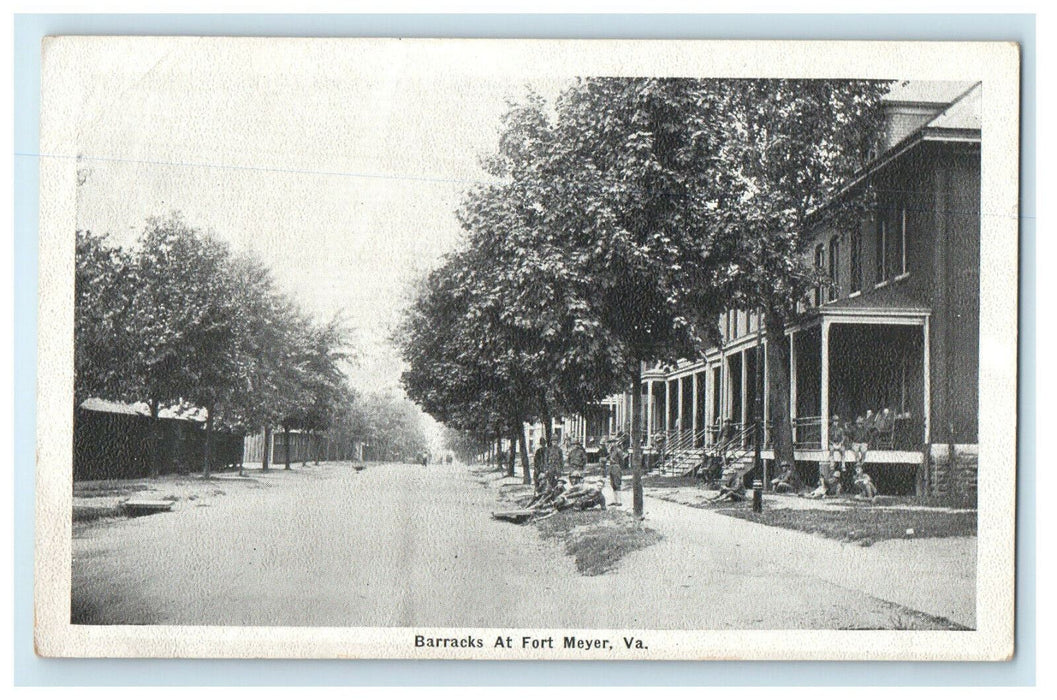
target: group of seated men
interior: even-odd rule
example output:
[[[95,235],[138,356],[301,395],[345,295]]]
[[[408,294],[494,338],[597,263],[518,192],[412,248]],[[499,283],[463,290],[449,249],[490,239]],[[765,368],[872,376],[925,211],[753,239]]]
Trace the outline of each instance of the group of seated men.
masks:
[[[552,509],[560,511],[572,508],[584,510],[597,506],[604,510],[607,506],[600,484],[593,482],[589,483],[584,481],[583,473],[577,470],[570,473],[567,479],[561,476],[551,485],[537,489],[533,499],[525,506],[529,509],[539,510]]]
[[[848,463],[849,458],[855,461],[854,474],[850,481],[856,495],[866,498],[872,498],[879,494],[870,476],[864,469],[870,447],[882,436],[890,437],[894,429],[895,416],[891,409],[886,407],[877,413],[869,409],[852,422],[845,422],[836,414],[831,417],[829,428],[829,462],[820,464],[820,474],[819,487],[809,495],[816,497],[842,494],[847,488]]]
[[[604,483],[597,480],[585,481],[584,476],[588,461],[586,449],[578,442],[567,443],[567,453],[563,454],[560,447],[549,445],[548,440],[544,438],[535,453],[533,461],[535,487],[535,495],[526,507],[537,509],[553,508],[557,510],[572,508],[585,509],[597,506],[606,509],[606,501],[602,491]],[[619,498],[623,467],[626,457],[620,442],[612,441],[608,446],[604,441],[599,448],[599,457],[604,469],[603,478],[608,477],[616,497],[612,505],[620,506]],[[562,477],[566,466],[569,470],[568,478]]]

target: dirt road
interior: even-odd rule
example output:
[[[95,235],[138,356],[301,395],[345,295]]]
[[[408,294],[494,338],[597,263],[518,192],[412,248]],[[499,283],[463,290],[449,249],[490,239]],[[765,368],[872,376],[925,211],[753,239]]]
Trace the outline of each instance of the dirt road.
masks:
[[[847,581],[835,581],[790,563],[798,552],[759,553],[752,538],[752,524],[738,522],[734,540],[728,528],[711,529],[705,521],[686,527],[701,511],[652,501],[665,541],[627,557],[615,572],[593,578],[579,575],[572,560],[553,544],[541,542],[534,528],[492,520],[488,513],[495,508],[494,482],[458,465],[421,466],[386,464],[357,472],[348,465],[326,465],[289,472],[254,473],[252,482],[217,481],[214,497],[178,502],[172,513],[78,525],[73,545],[73,620],[90,624],[186,624],[215,625],[542,627],[685,629],[882,628],[905,625],[902,609]],[[790,532],[809,550],[816,539]]]

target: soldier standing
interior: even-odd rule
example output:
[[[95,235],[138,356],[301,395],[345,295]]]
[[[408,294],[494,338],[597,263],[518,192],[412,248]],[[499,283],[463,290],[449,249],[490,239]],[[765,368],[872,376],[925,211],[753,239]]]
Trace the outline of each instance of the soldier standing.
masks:
[[[546,447],[546,463],[547,479],[550,485],[554,485],[562,475],[564,467],[564,458],[561,450],[558,446],[555,445]]]
[[[587,466],[587,454],[585,448],[578,441],[574,441],[568,451],[567,458],[567,464],[570,471],[584,471]]]
[[[538,492],[543,490],[543,475],[546,470],[547,464],[547,448],[548,444],[546,438],[541,438],[539,446],[535,452],[533,458],[533,470],[536,487]]]
[[[622,475],[625,457],[622,447],[619,441],[614,441],[610,450],[608,451],[606,459],[606,474],[608,475],[614,494],[613,506],[620,506],[619,494],[621,487]]]

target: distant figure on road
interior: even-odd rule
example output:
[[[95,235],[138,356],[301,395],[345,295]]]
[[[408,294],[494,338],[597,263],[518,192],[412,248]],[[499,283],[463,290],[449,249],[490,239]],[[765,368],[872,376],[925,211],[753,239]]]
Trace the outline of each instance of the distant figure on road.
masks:
[[[423,467],[427,467],[429,460],[429,452],[422,452],[420,455],[420,460]]]

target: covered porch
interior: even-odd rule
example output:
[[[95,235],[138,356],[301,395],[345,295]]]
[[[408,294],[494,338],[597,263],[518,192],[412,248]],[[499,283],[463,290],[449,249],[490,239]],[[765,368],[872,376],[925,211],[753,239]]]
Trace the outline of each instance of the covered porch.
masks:
[[[925,447],[929,442],[929,311],[925,309],[822,309],[811,322],[788,330],[790,370],[790,404],[796,462],[821,462],[829,460],[830,424],[834,417],[850,429],[859,417],[865,417],[869,410],[874,416],[887,408],[891,415],[890,428],[874,434],[869,444],[866,466],[883,467],[872,471],[876,481],[889,482],[889,475],[901,483],[885,484],[900,491],[913,487],[913,473],[899,471],[896,466],[915,467],[923,463]],[[768,429],[763,459],[775,459]],[[855,462],[850,452],[847,461]]]

